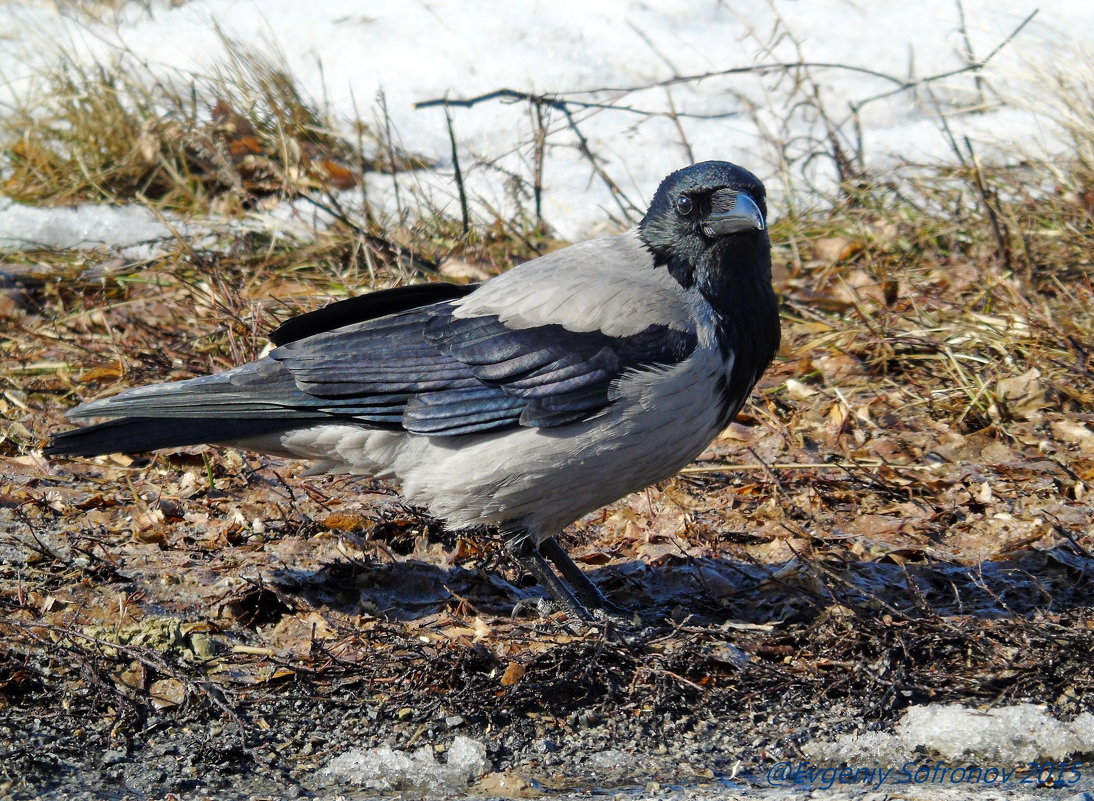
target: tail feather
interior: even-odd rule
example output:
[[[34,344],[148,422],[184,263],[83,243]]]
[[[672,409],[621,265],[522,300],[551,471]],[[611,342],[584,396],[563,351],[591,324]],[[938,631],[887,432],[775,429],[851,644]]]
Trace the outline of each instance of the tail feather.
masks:
[[[160,416],[193,418],[276,417],[283,415],[288,407],[304,405],[313,400],[297,389],[291,375],[275,361],[264,359],[222,372],[179,381],[135,387],[112,396],[80,404],[67,413],[68,417],[78,419],[101,417],[127,417],[150,419]]]
[[[48,455],[92,456],[113,453],[137,453],[164,448],[194,445],[232,442],[286,430],[299,426],[301,422],[274,419],[192,418],[128,417],[71,430],[54,435],[44,451]]]

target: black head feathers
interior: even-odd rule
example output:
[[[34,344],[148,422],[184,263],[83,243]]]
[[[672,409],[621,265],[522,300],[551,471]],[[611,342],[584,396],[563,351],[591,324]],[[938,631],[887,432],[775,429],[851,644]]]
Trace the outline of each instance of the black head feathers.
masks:
[[[662,181],[639,227],[640,235],[658,264],[667,266],[670,272],[685,288],[695,283],[698,273],[716,268],[731,251],[765,253],[769,248],[766,232],[766,194],[762,182],[749,171],[729,162],[707,161],[673,172]],[[767,258],[743,258],[732,261],[746,267],[751,263],[759,264]]]

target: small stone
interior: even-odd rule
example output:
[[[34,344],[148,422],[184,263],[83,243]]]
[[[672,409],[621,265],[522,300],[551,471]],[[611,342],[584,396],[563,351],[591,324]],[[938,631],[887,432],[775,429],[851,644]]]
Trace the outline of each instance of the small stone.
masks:
[[[115,765],[124,762],[127,758],[127,754],[125,750],[121,749],[109,749],[103,753],[102,760],[102,764],[105,766]]]

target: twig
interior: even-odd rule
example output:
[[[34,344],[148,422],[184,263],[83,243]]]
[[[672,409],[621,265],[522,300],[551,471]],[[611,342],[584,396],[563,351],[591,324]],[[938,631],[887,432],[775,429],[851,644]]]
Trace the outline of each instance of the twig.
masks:
[[[413,105],[416,110],[439,106],[449,109],[454,106],[469,108],[488,101],[528,102],[538,111],[544,108],[556,109],[562,113],[578,141],[579,150],[589,161],[598,177],[605,183],[626,220],[631,220],[642,211],[630,201],[600,165],[575,120],[574,111],[582,109],[597,110],[609,109],[648,116],[669,117],[676,126],[689,159],[695,160],[680,121],[681,117],[710,118],[733,116],[735,112],[713,115],[700,115],[681,112],[675,108],[671,94],[667,97],[670,110],[657,112],[626,105],[583,100],[574,96],[607,93],[622,96],[655,88],[667,89],[674,85],[699,82],[716,77],[747,74],[762,75],[773,72],[797,72],[815,69],[834,69],[870,76],[893,84],[891,89],[850,104],[850,118],[855,130],[857,142],[855,158],[850,157],[844,148],[840,133],[843,124],[836,124],[821,106],[819,86],[812,80],[811,104],[820,111],[825,123],[828,154],[834,160],[842,190],[849,195],[857,176],[862,153],[862,136],[859,113],[869,103],[906,91],[961,74],[979,71],[1019,34],[1038,12],[1035,10],[1024,18],[987,56],[958,68],[917,79],[892,75],[871,68],[823,61],[785,61],[731,68],[687,75],[679,75],[672,62],[659,52],[651,39],[640,30],[635,31],[674,73],[671,77],[648,84],[612,87],[606,86],[569,92],[539,94],[503,88],[464,99],[446,97],[423,100]],[[537,193],[537,218],[540,199]]]
[[[898,81],[899,86],[886,92],[875,95],[851,104],[852,111],[857,112],[866,105],[873,102],[916,87],[926,85],[941,80],[970,72],[977,72],[981,70],[1007,45],[1016,37],[1039,12],[1039,9],[1035,9],[1021,21],[1011,33],[1006,37],[984,58],[978,61],[959,68],[912,81]]]
[[[385,93],[381,89],[377,96],[377,101],[383,116],[385,131],[385,144],[391,172],[397,212],[402,216],[402,208],[398,178],[398,165],[394,146],[390,115],[387,108]]]
[[[365,129],[357,104],[355,94],[351,91],[351,100],[354,112],[354,125],[357,141],[355,156],[357,160],[360,173],[360,180],[359,184],[362,208],[367,226],[374,222],[374,217],[368,197],[366,175],[366,165],[363,136]]]
[[[869,76],[894,84],[892,89],[851,104],[852,111],[857,111],[869,103],[913,88],[982,69],[1008,44],[1016,37],[1040,11],[1036,9],[1026,17],[984,58],[955,69],[913,80],[896,76],[866,67],[826,61],[810,61],[776,62],[723,69],[685,75],[676,75],[653,83],[625,86],[608,86],[539,95],[505,88],[464,99],[438,98],[415,103],[414,108],[419,109],[437,106],[452,106],[469,107],[492,100],[526,101],[542,103],[557,108],[568,106],[593,109],[602,108],[654,116],[669,116],[663,112],[651,112],[632,107],[576,100],[572,95],[602,93],[624,95],[656,88],[703,81],[712,78],[732,75],[763,74],[801,69],[835,69]],[[678,116],[701,118],[715,118],[719,116],[733,116],[736,112],[723,115],[707,115],[682,114]]]
[[[895,470],[932,470],[932,465],[896,465],[878,460],[858,460],[853,462],[781,463],[761,464],[723,464],[689,467],[682,469],[679,473],[688,474],[730,472],[752,470],[783,469],[808,469],[837,468],[845,471],[852,467],[859,468],[873,468],[888,467]]]
[[[680,120],[681,115],[677,112],[670,88],[665,88],[666,101],[669,107],[669,117],[672,121],[678,133],[688,163],[695,163],[696,160],[693,149]]]
[[[181,682],[189,689],[201,694],[239,728],[240,732],[252,729],[253,725],[244,720],[207,681],[198,681],[170,665],[165,660],[148,649],[111,641],[80,632],[72,628],[49,624],[38,621],[26,622],[11,618],[0,618],[0,623],[19,629],[32,638],[48,645],[38,632],[44,630],[55,633],[60,639],[73,638],[97,645],[101,649],[112,649],[136,660],[146,667]],[[256,752],[251,755],[264,764],[269,763]],[[71,647],[77,647],[74,642]]]
[[[680,115],[677,111],[671,91],[671,87],[664,87],[666,99],[669,109],[669,116],[677,130],[687,159],[689,163],[696,163],[692,148],[680,121]],[[635,34],[644,41],[653,53],[675,74],[680,74],[675,64],[658,48],[646,32],[629,20],[628,25]]]
[[[449,110],[446,106],[444,110],[450,142],[456,184],[460,203],[462,224],[462,232],[466,235],[469,230],[469,220],[468,203],[459,158],[457,143],[452,118]]]
[[[1000,217],[996,208],[994,194],[988,187],[983,174],[982,166],[979,159],[975,154],[969,136],[964,136],[963,140],[972,165],[972,172],[977,189],[989,218],[994,237],[1008,271],[1013,271],[1013,259],[1009,242],[1009,234],[1006,225]]]
[[[1068,540],[1071,545],[1082,555],[1090,559],[1094,559],[1094,555],[1088,549],[1084,548],[1068,530],[1058,523],[1054,522],[1052,526],[1056,533]]]
[[[543,176],[546,152],[547,117],[545,110],[546,106],[534,102],[531,107],[535,122],[535,127],[533,141],[533,192],[536,226],[541,231],[544,227],[542,212]]]
[[[652,117],[671,117],[670,112],[657,111],[610,103],[603,103],[566,98],[562,95],[538,94],[504,88],[466,99],[437,98],[418,102],[413,105],[415,110],[441,106],[470,108],[483,102],[498,100],[505,102],[515,102],[524,101],[560,110],[570,107],[579,109],[600,110],[612,110]],[[721,119],[737,116],[739,111],[728,111],[719,113],[705,114],[678,112],[677,116],[695,119]]]
[[[965,147],[964,152],[959,145],[955,135],[949,125],[946,115],[941,112],[938,102],[934,99],[932,93],[932,101],[936,107],[937,117],[952,151],[965,172],[973,175],[973,181],[989,219],[997,245],[1002,255],[1007,268],[1012,270],[1012,258],[1007,239],[1005,226],[999,218],[990,192],[984,179],[982,168],[971,145],[971,141],[966,135],[963,139]]]
[[[505,98],[512,100],[522,100],[558,110],[565,116],[569,128],[577,139],[579,152],[588,160],[594,172],[607,187],[622,214],[624,220],[633,223],[637,214],[640,218],[642,211],[622,190],[601,166],[598,159],[592,151],[587,140],[577,123],[570,105],[580,108],[593,107],[589,104],[562,100],[546,95],[538,95],[506,89],[501,89],[478,97],[465,100],[453,100],[446,98],[424,101],[415,104],[416,109],[439,106],[446,108],[453,106],[470,107],[490,99]]]
[[[587,140],[578,127],[571,111],[563,105],[562,110],[573,133],[578,140],[580,152],[586,157],[595,172],[605,184],[623,215],[624,219],[634,222],[633,214],[642,215],[642,210],[632,202],[600,165],[590,148]]]
[[[306,201],[340,221],[368,243],[381,250],[393,254],[398,258],[405,258],[413,268],[425,273],[436,274],[438,270],[437,262],[384,237],[375,234],[353,221],[342,208],[336,197],[328,193],[325,203],[310,195],[300,196]]]
[[[968,64],[973,64],[977,63],[967,25],[965,13],[962,0],[955,0],[959,18],[959,24],[958,31],[962,37],[964,49],[964,56]],[[985,102],[985,94],[984,90],[985,82],[982,74],[977,74],[974,79],[977,90],[980,105],[983,106]]]

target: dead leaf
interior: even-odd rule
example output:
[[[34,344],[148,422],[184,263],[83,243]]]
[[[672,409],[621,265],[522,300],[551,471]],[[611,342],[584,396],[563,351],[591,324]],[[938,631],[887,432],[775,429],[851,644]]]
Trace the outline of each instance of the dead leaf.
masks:
[[[371,521],[367,518],[361,515],[350,513],[332,513],[316,521],[320,526],[326,529],[336,531],[357,531],[370,527]]]
[[[813,358],[813,364],[822,374],[827,384],[840,384],[853,377],[865,375],[866,371],[861,361],[853,356],[845,353],[832,353]]]
[[[457,539],[455,548],[453,554],[453,561],[458,562],[481,556],[484,552],[481,546],[473,540],[461,537]]]
[[[865,537],[874,541],[895,543],[904,539],[897,536],[901,533],[907,522],[905,518],[879,514],[863,514],[856,517],[847,530],[853,535]]]
[[[80,383],[92,383],[110,379],[118,379],[122,374],[121,369],[116,366],[112,367],[100,366],[86,371],[74,377],[74,380]]]
[[[612,556],[608,553],[600,550],[596,550],[575,556],[574,560],[581,563],[591,565],[604,565],[611,562]]]
[[[512,686],[518,683],[523,677],[525,673],[524,666],[516,662],[510,662],[501,678],[500,683],[504,686]]]
[[[1041,417],[1040,410],[1049,405],[1044,385],[1041,380],[1041,372],[1035,367],[1021,375],[998,380],[996,388],[996,399],[1006,416],[1013,419],[1033,420]]]
[[[787,396],[794,400],[801,401],[818,394],[817,390],[801,382],[791,378],[785,382],[787,392]]]
[[[10,288],[0,289],[0,318],[15,319],[24,315],[29,305],[29,301],[24,293],[17,289]]]
[[[159,709],[169,708],[183,704],[186,698],[186,688],[184,683],[178,679],[169,678],[154,681],[149,689],[153,704]]]
[[[826,237],[814,240],[812,244],[815,257],[819,260],[830,264],[848,260],[863,249],[862,243],[843,237]]]
[[[488,280],[493,275],[481,267],[459,259],[446,259],[439,268],[440,274],[458,281],[462,283],[477,282]]]
[[[147,670],[143,664],[138,661],[134,660],[128,667],[117,674],[118,681],[130,688],[138,690],[143,689],[147,680],[148,676]]]
[[[1056,436],[1065,441],[1079,445],[1084,452],[1094,452],[1094,433],[1085,424],[1071,420],[1060,420],[1051,422],[1051,429]]]
[[[338,189],[344,190],[351,189],[357,185],[359,178],[357,173],[345,165],[329,159],[320,159],[317,165],[320,172],[325,181]]]

